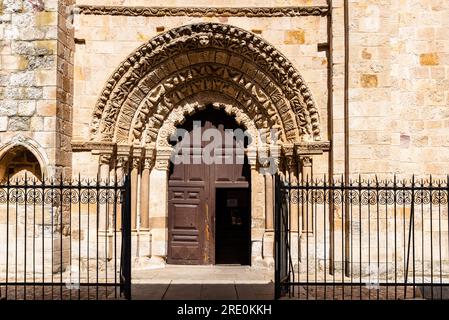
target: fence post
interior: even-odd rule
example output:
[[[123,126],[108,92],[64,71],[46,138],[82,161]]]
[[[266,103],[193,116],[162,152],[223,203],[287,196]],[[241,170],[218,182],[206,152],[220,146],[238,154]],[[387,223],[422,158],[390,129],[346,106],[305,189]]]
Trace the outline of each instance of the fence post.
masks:
[[[279,180],[279,176],[277,173],[275,176],[275,220],[275,225],[274,223],[275,231],[275,298],[276,300],[281,297],[280,278],[280,264],[281,260],[280,253],[281,246],[280,241],[281,241],[280,228],[280,198],[279,189],[280,185]]]
[[[122,206],[122,224],[121,228],[122,234],[121,262],[120,278],[121,286],[121,291],[124,295],[125,299],[130,300],[131,298],[131,195],[130,180],[128,174],[124,181],[124,200]]]

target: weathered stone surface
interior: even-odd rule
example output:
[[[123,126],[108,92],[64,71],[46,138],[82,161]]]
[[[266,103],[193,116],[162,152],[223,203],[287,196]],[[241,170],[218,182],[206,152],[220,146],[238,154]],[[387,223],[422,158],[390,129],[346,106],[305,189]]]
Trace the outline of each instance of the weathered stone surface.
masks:
[[[364,88],[376,88],[378,85],[378,77],[377,75],[369,74],[362,74],[361,77],[361,86]]]
[[[303,30],[290,30],[285,32],[285,38],[284,43],[287,44],[304,44],[305,42],[305,34]]]
[[[434,66],[439,65],[439,57],[437,53],[425,53],[420,55],[420,64],[426,66]]]
[[[31,116],[35,113],[36,107],[36,102],[34,101],[20,101],[18,105],[18,113],[16,113],[20,116]]]
[[[2,132],[7,131],[8,127],[8,117],[4,116],[0,116],[0,132]]]
[[[9,120],[8,130],[13,131],[28,131],[30,128],[30,118],[28,117],[11,117]]]
[[[13,116],[17,114],[18,110],[18,101],[10,100],[1,100],[0,103],[0,116]]]

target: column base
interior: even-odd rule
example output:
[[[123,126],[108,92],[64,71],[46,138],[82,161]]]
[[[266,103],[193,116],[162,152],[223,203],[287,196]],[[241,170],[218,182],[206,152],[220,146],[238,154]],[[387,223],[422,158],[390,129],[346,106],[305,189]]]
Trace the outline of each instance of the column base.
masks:
[[[267,230],[264,235],[263,240],[263,248],[262,252],[263,258],[263,264],[268,268],[274,268],[275,263],[274,256],[274,231],[268,230]]]
[[[166,264],[166,260],[165,257],[156,256],[152,256],[148,261],[148,268],[150,269],[154,269],[165,268]]]

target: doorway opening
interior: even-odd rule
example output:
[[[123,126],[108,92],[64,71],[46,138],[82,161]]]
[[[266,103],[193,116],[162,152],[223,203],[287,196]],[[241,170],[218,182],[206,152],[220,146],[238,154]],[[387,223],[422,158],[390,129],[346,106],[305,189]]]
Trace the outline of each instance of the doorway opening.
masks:
[[[239,265],[250,265],[251,247],[251,241],[250,237],[251,231],[251,222],[250,195],[249,188],[219,188],[216,192],[216,241],[215,248],[216,264]]]
[[[230,132],[239,129],[243,131],[233,118],[220,109],[208,108],[186,118],[185,123],[179,128],[184,130],[183,137],[175,149],[175,156],[179,154],[189,161],[173,161],[170,168],[168,198],[168,250],[167,263],[172,264],[235,264],[250,265],[251,219],[250,205],[251,201],[251,181],[250,167],[244,151],[249,142],[248,137],[240,136],[241,140],[235,138],[229,139]],[[221,157],[221,161],[204,162],[205,156],[213,155],[216,160]],[[230,154],[235,158],[228,162]]]

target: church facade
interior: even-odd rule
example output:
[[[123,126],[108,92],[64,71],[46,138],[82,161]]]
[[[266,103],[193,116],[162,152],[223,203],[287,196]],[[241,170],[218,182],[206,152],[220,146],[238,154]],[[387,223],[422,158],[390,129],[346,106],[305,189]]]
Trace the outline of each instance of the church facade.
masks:
[[[348,1],[346,16],[344,1],[306,0],[264,1],[174,1],[2,0],[1,5],[0,178],[28,173],[40,179],[45,176],[94,177],[103,180],[120,180],[129,175],[131,183],[131,225],[135,262],[142,267],[170,264],[240,264],[260,268],[274,268],[274,172],[295,182],[311,178],[340,177],[348,179],[353,175],[447,175],[449,160],[449,24],[449,4],[445,1]],[[209,128],[224,138],[226,129],[242,131],[247,138],[241,149],[242,161],[207,163],[202,157],[210,139],[191,140],[177,150],[172,138],[181,127],[192,138],[195,134],[195,122],[203,138]],[[292,236],[299,237],[308,231],[304,221],[292,221]],[[173,158],[175,151],[186,152],[188,159],[202,158],[197,162],[176,163]],[[239,148],[233,139],[216,148],[236,154]]]

